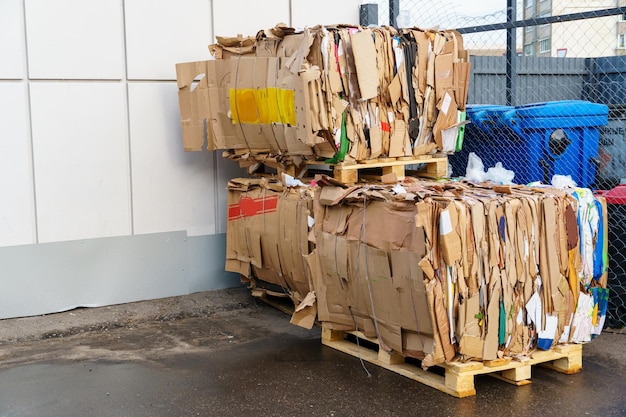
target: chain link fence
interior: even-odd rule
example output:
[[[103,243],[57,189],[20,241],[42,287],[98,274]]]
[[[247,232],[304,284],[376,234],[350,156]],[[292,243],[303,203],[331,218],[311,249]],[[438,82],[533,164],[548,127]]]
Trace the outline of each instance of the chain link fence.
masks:
[[[515,173],[513,182],[521,184],[536,182],[550,183],[554,175],[569,175],[578,186],[599,190],[617,190],[620,183],[626,182],[626,0],[492,0],[470,3],[460,1],[436,2],[421,0],[382,0],[361,5],[361,25],[455,29],[463,34],[464,46],[470,51],[472,68],[466,118],[472,122],[466,126],[462,151],[449,157],[452,176],[464,176],[472,152],[478,156],[486,169],[499,163]],[[608,286],[611,290],[606,324],[613,328],[626,326],[626,206],[623,199],[608,198],[609,246]]]

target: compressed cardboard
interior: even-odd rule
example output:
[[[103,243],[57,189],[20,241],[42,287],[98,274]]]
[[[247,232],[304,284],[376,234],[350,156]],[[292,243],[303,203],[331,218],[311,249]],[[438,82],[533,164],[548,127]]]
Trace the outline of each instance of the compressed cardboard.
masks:
[[[209,150],[213,150],[214,146],[209,129],[210,111],[208,89],[208,74],[206,61],[182,63],[176,65],[179,102],[181,117],[181,127],[183,139],[183,146],[186,151],[201,151],[207,142]]]
[[[228,104],[230,100],[229,93],[230,95],[229,87],[231,75],[231,66],[229,61],[224,61],[216,60],[214,61],[206,61],[207,67],[208,89],[210,108],[210,124],[209,128],[213,142],[211,149],[223,149],[228,144],[233,148],[244,148],[245,144],[238,136],[234,126],[223,109],[228,108]]]
[[[440,101],[437,106],[439,112],[435,123],[433,127],[433,134],[438,148],[446,152],[453,152],[456,145],[457,129],[460,124],[457,119],[458,115],[458,108],[454,97],[454,93],[452,89],[448,87],[442,94]]]
[[[422,359],[425,367],[459,358],[493,360],[504,356],[529,355],[535,349],[573,340],[585,340],[579,318],[574,328],[570,324],[582,286],[582,278],[576,278],[576,288],[570,282],[583,269],[574,261],[573,244],[562,238],[569,227],[572,234],[579,222],[566,219],[567,207],[575,208],[577,202],[567,193],[549,188],[532,189],[521,186],[506,187],[458,182],[436,183],[407,178],[402,185],[407,194],[402,197],[394,194],[390,186],[366,185],[344,188],[324,185],[317,194],[314,205],[318,277],[315,281],[320,319],[344,330],[359,330],[380,340],[381,348]],[[567,267],[562,271],[561,251],[567,251]],[[531,311],[532,298],[539,301]]]
[[[450,151],[451,146],[443,146],[442,134],[451,142],[456,135],[457,109],[464,109],[469,79],[468,57],[459,34],[451,31],[439,32],[412,29],[399,32],[392,28],[377,28],[318,26],[296,33],[292,28],[278,27],[261,31],[255,37],[220,38],[210,49],[216,59],[187,65],[181,63],[177,74],[184,146],[187,151],[206,149],[246,150],[246,159],[236,152],[229,152],[225,156],[239,159],[242,164],[278,158],[287,163],[334,156],[340,148],[340,136],[346,139],[347,152],[337,157],[356,160],[417,155],[437,151]],[[443,94],[448,91],[455,105],[445,117],[438,117]],[[193,89],[193,79],[202,74],[210,81],[199,80],[199,89]],[[221,66],[215,62],[229,62]]]
[[[360,90],[360,100],[366,100],[377,97],[379,84],[376,57],[377,53],[375,44],[372,35],[372,31],[368,29],[364,29],[351,35],[351,42],[354,60],[357,71],[358,82]]]
[[[448,205],[445,209],[440,212],[439,223],[440,244],[444,261],[449,265],[454,265],[455,262],[461,259],[462,255],[462,250],[461,239],[457,231],[458,221],[458,214],[456,206],[453,203]]]
[[[449,53],[436,55],[435,60],[435,82],[436,96],[439,98],[443,98],[443,96],[447,90],[453,90],[454,84],[454,74],[453,65],[454,59],[453,54]]]
[[[459,345],[459,353],[468,357],[479,358],[483,356],[484,342],[482,338],[481,323],[482,317],[480,307],[480,297],[478,293],[468,299],[461,305],[462,309],[461,309],[465,316],[465,323],[462,329],[462,334]]]
[[[456,181],[432,182],[406,177],[401,185],[361,184],[347,188],[322,175],[315,179],[319,187],[286,187],[276,179],[233,179],[229,184],[226,268],[250,279],[261,279],[282,287],[297,307],[291,322],[309,328],[316,318],[333,330],[360,330],[365,336],[378,338],[381,349],[421,359],[424,367],[460,359],[492,360],[506,356],[530,355],[537,348],[548,349],[556,343],[589,341],[595,324],[602,322],[592,290],[603,285],[602,277],[590,275],[599,267],[588,262],[604,262],[604,256],[581,259],[583,252],[605,247],[603,230],[580,232],[580,217],[606,208],[598,206],[588,190],[558,190],[548,187],[503,186]]]
[[[316,196],[315,203],[317,254],[319,261],[319,277],[316,283],[320,320],[334,323],[340,326],[351,326],[379,338],[382,348],[421,358],[434,352],[433,330],[425,287],[419,263],[425,252],[423,230],[414,227],[415,205],[410,202],[389,202],[370,200],[377,195],[375,189],[368,193],[367,203],[363,206],[362,200],[355,193],[362,191],[359,186],[348,190],[335,187],[323,187]]]
[[[347,240],[323,231],[316,233],[317,246],[315,251],[319,265],[315,288],[319,303],[318,312],[318,319],[322,321],[345,326],[344,328],[354,328],[354,319],[349,308],[349,302],[353,299],[353,295],[349,288],[348,263],[348,245]]]
[[[392,251],[390,254],[393,283],[395,291],[395,303],[393,297],[391,303],[399,306],[394,317],[394,321],[399,323],[402,328],[414,331],[419,334],[432,334],[432,323],[427,318],[429,314],[424,277],[418,262],[422,254],[417,252],[401,251]],[[414,229],[415,234],[414,238],[418,241],[423,241],[423,230],[419,228]]]
[[[588,321],[584,316],[592,305],[576,305],[577,300],[594,300],[585,294],[583,269],[575,254],[581,247],[562,238],[567,232],[578,235],[578,221],[571,218],[572,213],[579,215],[581,208],[569,194],[549,188],[506,187],[455,182],[429,182],[406,178],[402,185],[406,194],[397,195],[390,186],[360,184],[349,188],[340,187],[320,176],[311,207],[313,190],[287,189],[275,179],[234,179],[229,185],[229,227],[227,231],[227,268],[283,287],[291,296],[296,307],[292,323],[306,327],[312,326],[315,316],[331,329],[360,331],[367,336],[378,338],[382,350],[419,358],[426,367],[460,358],[486,360],[515,355],[529,355],[537,348],[548,348],[553,344],[590,339]],[[567,251],[567,267],[562,270],[561,251]],[[555,271],[557,281],[552,281],[550,271]]]
[[[312,191],[309,187],[299,188],[286,188],[276,179],[260,179],[236,178],[229,181],[227,236],[226,270],[241,274],[248,279],[254,277],[283,288],[299,308],[293,319],[294,323],[308,327],[317,314],[316,310],[313,278],[316,271],[315,264],[306,258],[312,253],[309,240],[309,220],[312,216]]]
[[[217,59],[227,59],[247,54],[251,54],[255,52],[256,46],[255,38],[250,36],[244,37],[240,34],[235,37],[231,37],[215,36],[218,42],[217,44],[209,45],[209,52]]]

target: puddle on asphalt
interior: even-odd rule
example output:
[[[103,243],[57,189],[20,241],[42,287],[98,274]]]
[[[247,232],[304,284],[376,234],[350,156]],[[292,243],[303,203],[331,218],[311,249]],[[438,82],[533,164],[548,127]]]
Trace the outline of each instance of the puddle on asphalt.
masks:
[[[39,364],[20,366],[0,372],[0,416],[93,416],[124,415],[143,416],[166,415],[177,410],[171,402],[171,391],[179,391],[184,395],[186,391],[193,392],[193,389],[187,390],[184,376],[179,373],[132,363],[81,362],[66,364]]]

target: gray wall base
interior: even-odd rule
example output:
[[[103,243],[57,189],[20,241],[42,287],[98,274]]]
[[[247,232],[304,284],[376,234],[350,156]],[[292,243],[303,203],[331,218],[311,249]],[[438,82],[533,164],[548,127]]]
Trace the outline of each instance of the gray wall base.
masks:
[[[70,310],[79,307],[94,307],[181,295],[203,291],[241,286],[238,275],[224,271],[225,249],[225,234],[188,237],[185,231],[172,232],[19,246],[0,247],[0,264],[3,270],[0,291],[0,319],[38,315]]]

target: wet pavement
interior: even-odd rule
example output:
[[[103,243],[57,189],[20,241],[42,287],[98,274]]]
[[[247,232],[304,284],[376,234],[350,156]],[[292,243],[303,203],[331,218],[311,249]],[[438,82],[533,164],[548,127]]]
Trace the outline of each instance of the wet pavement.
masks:
[[[532,416],[543,415],[594,416],[626,415],[626,334],[605,333],[583,348],[583,372],[573,375],[565,375],[540,367],[533,367],[531,385],[517,387],[487,376],[476,376],[476,396],[458,399],[350,356],[321,345],[319,328],[309,331],[289,324],[289,316],[251,298],[246,290],[220,292],[222,298],[208,302],[198,297],[191,308],[174,305],[165,312],[157,308],[141,319],[127,320],[122,313],[112,322],[62,326],[52,330],[43,327],[10,341],[0,338],[0,416],[358,416],[362,415],[383,416],[485,416],[490,415]],[[70,313],[39,318],[63,324]],[[15,324],[16,320],[4,320],[0,325],[6,329]]]

